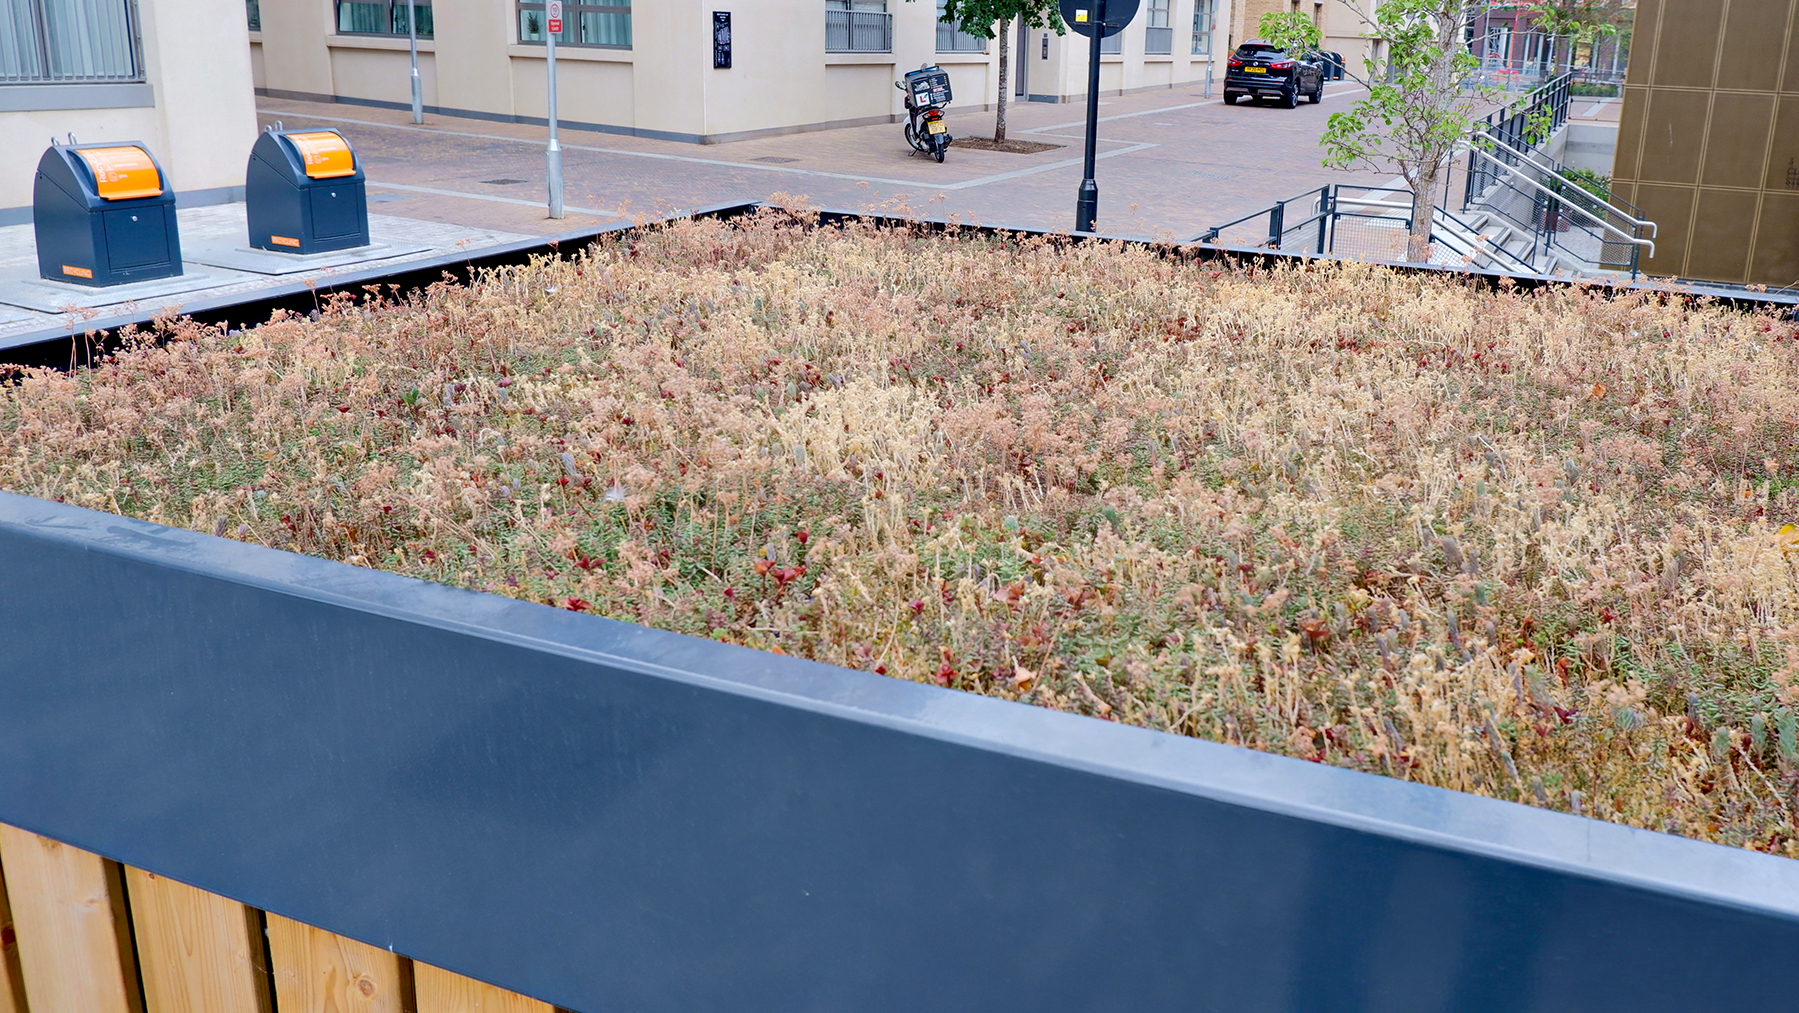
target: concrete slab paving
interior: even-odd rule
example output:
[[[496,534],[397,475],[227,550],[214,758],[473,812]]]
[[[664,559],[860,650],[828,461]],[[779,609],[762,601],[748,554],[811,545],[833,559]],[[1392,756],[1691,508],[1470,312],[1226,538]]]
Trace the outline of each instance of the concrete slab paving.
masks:
[[[17,343],[25,335],[48,331],[80,331],[82,323],[102,314],[112,316],[135,302],[146,316],[160,310],[178,310],[187,303],[236,295],[251,297],[259,290],[310,280],[324,281],[363,267],[372,260],[398,265],[439,255],[468,253],[531,236],[526,233],[377,213],[372,209],[388,205],[372,202],[369,230],[379,249],[322,255],[301,269],[273,273],[210,254],[219,250],[236,250],[248,243],[247,221],[242,203],[180,209],[177,214],[186,268],[181,278],[97,290],[38,279],[34,231],[30,224],[0,228],[0,305],[0,345],[0,350]]]
[[[420,244],[373,243],[368,245],[339,251],[314,254],[290,254],[243,246],[206,245],[195,249],[183,248],[184,262],[223,268],[246,273],[281,276],[322,269],[366,264],[428,251],[431,247]]]
[[[186,269],[181,275],[105,287],[83,286],[40,278],[36,265],[25,269],[11,268],[0,272],[0,303],[44,314],[60,314],[132,303],[152,311],[181,304],[188,294],[198,290],[216,288],[235,280],[234,275],[202,269]]]

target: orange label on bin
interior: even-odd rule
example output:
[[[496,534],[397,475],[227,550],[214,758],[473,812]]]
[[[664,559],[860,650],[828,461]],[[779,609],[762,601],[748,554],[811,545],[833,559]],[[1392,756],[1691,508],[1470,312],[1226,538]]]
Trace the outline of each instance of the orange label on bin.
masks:
[[[293,247],[297,248],[301,245],[300,240],[296,238],[274,235],[271,234],[270,239],[274,245]]]
[[[309,178],[319,179],[353,175],[356,171],[353,155],[346,141],[333,131],[311,133],[295,133],[284,135],[293,143],[303,160],[306,173]]]
[[[61,269],[63,273],[68,276],[79,277],[89,279],[93,279],[93,270],[64,264]]]
[[[135,145],[103,148],[78,149],[76,153],[86,162],[94,176],[98,195],[105,200],[122,200],[162,195],[163,189],[159,174],[147,152]]]

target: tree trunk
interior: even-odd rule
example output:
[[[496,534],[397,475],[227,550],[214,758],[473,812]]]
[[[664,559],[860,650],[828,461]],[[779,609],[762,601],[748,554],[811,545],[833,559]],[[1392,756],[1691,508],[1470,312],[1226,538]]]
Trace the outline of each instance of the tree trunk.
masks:
[[[1422,167],[1413,185],[1412,219],[1407,256],[1408,261],[1422,263],[1428,262],[1430,258],[1430,239],[1434,204],[1433,198],[1438,171],[1434,163],[1430,166]]]
[[[1006,139],[1007,120],[1006,120],[1009,85],[1009,38],[1012,27],[1011,22],[1003,22],[998,34],[999,51],[997,113],[994,140],[996,144],[1003,144]]]

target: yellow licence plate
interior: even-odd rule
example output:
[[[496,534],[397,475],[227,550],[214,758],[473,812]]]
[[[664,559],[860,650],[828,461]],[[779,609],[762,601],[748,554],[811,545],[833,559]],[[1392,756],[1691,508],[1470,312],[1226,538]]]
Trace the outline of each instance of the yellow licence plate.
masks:
[[[930,133],[935,134],[947,132],[947,124],[940,121],[928,123],[928,128]]]
[[[1248,67],[1244,69],[1248,73],[1259,74],[1263,74],[1267,73],[1266,68],[1260,67]]]

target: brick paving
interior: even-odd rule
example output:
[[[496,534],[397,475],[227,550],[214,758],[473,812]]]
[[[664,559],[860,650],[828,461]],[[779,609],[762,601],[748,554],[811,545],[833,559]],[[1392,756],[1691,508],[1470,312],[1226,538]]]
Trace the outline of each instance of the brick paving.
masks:
[[[566,219],[545,218],[544,127],[429,115],[421,128],[403,111],[349,105],[262,99],[262,122],[335,126],[349,137],[363,160],[380,213],[520,233],[547,234],[630,216],[731,201],[763,200],[779,192],[808,198],[813,204],[856,210],[881,210],[1052,230],[1070,228],[1080,175],[1083,105],[1028,103],[1010,106],[1009,136],[1065,145],[1029,155],[952,148],[943,165],[909,153],[899,123],[822,131],[706,146],[563,129]],[[1098,170],[1101,232],[1189,239],[1208,227],[1331,182],[1378,184],[1389,176],[1322,168],[1317,141],[1329,114],[1353,99],[1361,89],[1337,84],[1322,103],[1286,110],[1267,105],[1226,106],[1191,87],[1102,100]],[[991,134],[993,113],[952,110],[953,134]]]

